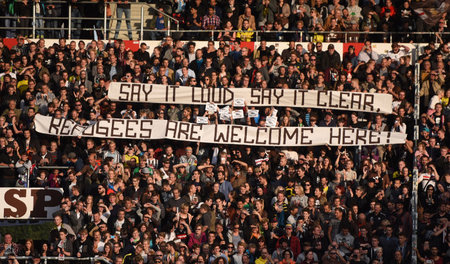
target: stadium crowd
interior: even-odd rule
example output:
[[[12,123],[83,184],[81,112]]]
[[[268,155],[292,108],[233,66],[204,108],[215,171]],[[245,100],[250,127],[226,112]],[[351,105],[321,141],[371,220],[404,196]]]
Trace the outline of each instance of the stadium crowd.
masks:
[[[29,178],[29,187],[63,187],[64,195],[60,210],[54,216],[55,227],[44,244],[3,233],[0,254],[15,262],[15,256],[33,256],[32,263],[39,263],[38,256],[57,256],[62,263],[65,257],[103,257],[101,262],[116,263],[404,263],[410,263],[412,252],[416,252],[421,263],[448,263],[450,259],[449,214],[450,210],[449,135],[450,91],[448,86],[449,54],[448,42],[430,43],[421,51],[417,60],[420,65],[420,138],[416,151],[414,147],[414,70],[410,48],[395,42],[385,55],[372,50],[371,39],[364,40],[364,47],[357,55],[353,46],[341,56],[330,43],[311,42],[304,46],[292,40],[286,50],[278,50],[263,40],[255,51],[240,46],[240,39],[221,39],[217,49],[211,40],[206,47],[165,37],[160,46],[149,51],[144,42],[136,52],[127,51],[122,41],[67,42],[62,37],[57,44],[47,47],[44,39],[34,42],[18,35],[18,44],[9,50],[0,40],[0,127],[0,143],[1,187],[26,186]],[[270,148],[167,141],[114,140],[106,138],[89,138],[45,136],[35,133],[33,119],[38,114],[72,119],[81,124],[91,124],[100,119],[113,118],[138,119],[160,119],[195,122],[197,116],[206,116],[211,124],[228,123],[263,126],[268,116],[278,116],[277,126],[343,126],[382,131],[406,132],[408,140],[402,145],[351,147],[330,147]],[[261,107],[257,118],[222,120],[216,113],[208,113],[202,105],[121,104],[108,100],[107,93],[110,83],[116,81],[226,88],[243,87],[328,90],[385,93],[393,94],[393,114],[388,115],[314,109]],[[419,203],[418,248],[412,248],[411,238],[413,231],[411,209],[413,160],[419,169]],[[66,168],[52,169],[44,167],[56,165]]]
[[[414,10],[411,0],[402,1],[382,0],[237,0],[155,0],[144,1],[155,5],[159,11],[151,12],[152,18],[145,22],[145,29],[157,30],[145,32],[144,39],[160,40],[170,26],[168,19],[162,12],[170,15],[178,21],[180,29],[198,31],[183,34],[184,39],[205,40],[212,38],[209,33],[198,33],[203,30],[224,30],[218,37],[224,40],[234,40],[238,38],[244,41],[255,40],[254,30],[264,31],[264,40],[283,41],[308,41],[312,40],[333,42],[342,41],[360,42],[366,39],[379,42],[397,41],[402,42],[426,42],[436,38],[447,38],[448,29],[446,15],[434,22],[434,26],[424,22]],[[0,23],[4,28],[3,37],[14,38],[18,34],[31,37],[33,20],[35,25],[37,37],[56,38],[68,37],[69,17],[71,21],[71,37],[75,39],[93,39],[96,33],[103,39],[118,38],[123,20],[125,20],[127,35],[131,40],[134,32],[131,7],[133,1],[114,1],[118,5],[111,5],[111,1],[105,0],[86,1],[70,0],[22,1],[6,0],[0,2],[0,16],[4,17]],[[435,32],[436,35],[413,34],[415,32]],[[105,20],[107,24],[106,36],[102,36]],[[287,34],[278,31],[293,31]],[[346,36],[342,32],[353,32]],[[33,5],[37,6],[33,15]],[[381,34],[369,34],[376,31]],[[177,23],[172,22],[172,28]]]

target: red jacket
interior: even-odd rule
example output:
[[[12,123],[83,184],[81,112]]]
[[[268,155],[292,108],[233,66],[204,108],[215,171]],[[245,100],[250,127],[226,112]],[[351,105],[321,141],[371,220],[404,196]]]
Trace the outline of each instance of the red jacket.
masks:
[[[297,257],[301,252],[301,247],[299,238],[295,236],[291,236],[291,237],[289,240],[286,235],[283,235],[277,242],[276,246],[277,250],[280,246],[280,241],[281,239],[285,239],[289,241],[289,246],[292,251],[294,255],[294,259],[298,258]]]

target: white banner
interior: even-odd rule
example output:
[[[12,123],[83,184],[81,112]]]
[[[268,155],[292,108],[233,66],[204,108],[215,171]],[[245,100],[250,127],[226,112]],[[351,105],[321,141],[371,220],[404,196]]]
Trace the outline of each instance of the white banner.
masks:
[[[213,103],[219,105],[230,105],[237,100],[243,99],[248,106],[268,106],[316,108],[381,113],[388,114],[392,113],[392,94],[347,92],[341,91],[325,91],[290,89],[271,89],[249,88],[207,88],[169,85],[114,82],[110,84],[108,91],[108,96],[112,101],[127,102],[157,103],[164,104],[184,104],[205,105],[208,103]]]
[[[402,133],[380,132],[355,128],[335,127],[331,128],[327,127],[255,127],[229,124],[209,125],[173,121],[146,119],[115,119],[101,120],[90,126],[81,126],[70,120],[38,115],[34,118],[36,131],[40,133],[61,136],[72,136],[127,139],[149,140],[164,139],[219,144],[231,144],[280,147],[299,146],[329,145],[336,146],[340,145],[344,146],[398,144],[405,144],[406,134]]]
[[[60,209],[61,201],[63,197],[63,190],[59,188],[0,188],[0,219],[51,219],[53,218],[52,214]]]

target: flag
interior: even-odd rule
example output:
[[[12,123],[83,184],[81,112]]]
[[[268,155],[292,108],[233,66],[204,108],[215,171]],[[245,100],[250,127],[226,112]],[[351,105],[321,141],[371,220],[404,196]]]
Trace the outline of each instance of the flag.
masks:
[[[93,37],[95,41],[98,41],[98,35],[95,27],[95,25],[93,29],[94,33],[93,31]]]
[[[432,26],[436,25],[439,21],[444,13],[450,12],[450,0],[426,0],[424,1],[416,2],[412,3],[412,8],[425,23]]]

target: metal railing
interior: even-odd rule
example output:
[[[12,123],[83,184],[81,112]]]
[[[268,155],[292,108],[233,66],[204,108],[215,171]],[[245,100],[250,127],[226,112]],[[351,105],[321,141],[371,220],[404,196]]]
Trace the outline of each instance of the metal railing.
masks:
[[[71,261],[88,261],[92,264],[96,261],[100,261],[107,264],[111,264],[112,262],[107,259],[103,257],[85,257],[81,258],[73,257],[60,257],[62,258],[55,256],[41,256],[40,259],[41,259],[41,263],[47,264],[47,261],[51,260],[62,261],[70,260]],[[22,256],[14,256],[15,259],[20,260],[32,260],[33,258],[34,257]],[[6,256],[2,256],[1,258],[0,256],[0,260],[6,260],[10,257]]]
[[[167,14],[164,12],[163,12],[149,4],[146,4],[149,8],[157,12],[162,14],[166,17],[168,18],[168,31],[167,33],[170,37],[171,33],[171,21],[174,21],[176,25],[176,29],[178,33],[180,29],[179,30],[180,21]],[[141,38],[139,39],[143,40],[144,29],[143,26],[143,6],[141,6],[141,20],[142,18],[141,25],[141,35],[140,33]]]
[[[148,18],[145,13],[145,8],[162,14],[168,21],[168,28],[165,33],[170,37],[174,32],[183,33],[190,33],[185,35],[191,36],[197,34],[206,33],[209,39],[214,40],[217,38],[217,34],[227,32],[233,33],[242,32],[239,30],[208,30],[204,29],[200,30],[192,30],[180,29],[181,21],[147,3],[128,3],[132,5],[140,5],[140,18],[115,18],[116,12],[111,11],[113,16],[107,18],[107,13],[108,5],[113,5],[116,3],[106,2],[103,6],[103,17],[94,18],[90,17],[72,17],[72,5],[68,4],[68,17],[58,16],[60,17],[37,16],[36,11],[36,4],[38,3],[33,2],[32,17],[20,17],[20,19],[27,20],[31,20],[31,26],[24,27],[18,26],[9,27],[5,26],[0,27],[0,30],[7,31],[26,30],[30,31],[32,38],[37,37],[36,32],[63,31],[64,35],[60,37],[65,37],[72,39],[72,31],[91,31],[98,30],[102,32],[105,40],[109,32],[113,31],[118,32],[127,31],[127,27],[115,29],[111,27],[113,21],[139,22],[139,27],[132,28],[132,31],[138,32],[140,40],[144,40],[144,33],[149,32],[161,32],[161,30],[149,29],[144,26],[145,22]],[[372,31],[368,32],[360,31],[315,31],[301,32],[292,30],[274,31],[254,30],[254,37],[255,41],[259,41],[266,34],[276,34],[297,35],[300,40],[309,41],[314,40],[314,36],[321,36],[325,42],[336,42],[338,41],[328,39],[331,35],[339,35],[339,41],[345,42],[359,42],[363,40],[362,36],[369,35],[377,35],[386,37],[387,42],[393,42],[393,37],[408,36],[422,36],[433,37],[438,41],[440,36],[448,36],[449,32],[418,32],[396,32]],[[102,21],[102,28],[88,27],[83,26],[75,28],[73,24],[74,20],[85,21]],[[65,24],[58,27],[52,27],[48,25],[37,27],[37,21],[59,21]],[[0,16],[0,19],[13,22],[19,18],[16,16]],[[79,4],[99,4],[94,2],[79,2]],[[47,4],[56,4],[65,2],[55,1]],[[355,41],[355,36],[359,37],[359,41]],[[182,38],[186,36],[179,36]]]

